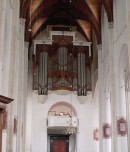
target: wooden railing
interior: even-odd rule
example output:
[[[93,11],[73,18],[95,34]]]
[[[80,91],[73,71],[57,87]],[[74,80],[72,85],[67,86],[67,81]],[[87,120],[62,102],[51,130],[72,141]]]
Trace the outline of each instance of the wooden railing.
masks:
[[[51,116],[67,116],[71,117],[72,116],[76,116],[75,112],[73,111],[68,111],[64,112],[60,111],[62,112],[53,111],[49,111],[48,113],[48,117]]]

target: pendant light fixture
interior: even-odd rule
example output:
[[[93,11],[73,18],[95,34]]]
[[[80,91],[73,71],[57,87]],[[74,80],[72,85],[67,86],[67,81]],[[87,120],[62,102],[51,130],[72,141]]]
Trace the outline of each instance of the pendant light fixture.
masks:
[[[70,110],[71,108],[70,113],[70,118],[67,122],[68,125],[66,126],[65,133],[67,135],[74,135],[76,132],[75,123],[76,123],[73,119],[73,115],[74,117],[73,113],[73,109],[72,96],[72,92],[71,94],[71,102],[70,107],[71,105]]]
[[[28,31],[31,32],[32,31],[31,26],[31,12],[32,0],[30,0],[30,18],[29,23],[29,27]]]

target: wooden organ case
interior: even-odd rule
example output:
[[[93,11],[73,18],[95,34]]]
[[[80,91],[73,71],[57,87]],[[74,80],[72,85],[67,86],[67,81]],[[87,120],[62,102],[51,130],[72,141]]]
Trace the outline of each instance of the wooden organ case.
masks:
[[[55,36],[54,40],[52,44],[53,45],[43,44],[37,44],[36,47],[36,53],[33,57],[33,88],[34,90],[38,90],[38,94],[41,95],[47,95],[49,90],[53,91],[60,90],[77,91],[78,96],[85,96],[87,95],[87,91],[91,91],[91,64],[92,60],[90,55],[89,54],[89,47],[87,46],[74,46],[72,43],[72,38],[70,37]]]

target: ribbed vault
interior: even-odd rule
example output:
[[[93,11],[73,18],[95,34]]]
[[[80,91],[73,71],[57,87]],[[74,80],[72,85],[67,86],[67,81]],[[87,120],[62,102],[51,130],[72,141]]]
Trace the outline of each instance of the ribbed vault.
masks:
[[[98,43],[101,43],[101,10],[102,4],[106,10],[108,17],[108,21],[111,22],[113,21],[113,13],[112,8],[113,0],[71,0],[71,3],[70,0],[21,0],[21,4],[20,9],[21,7],[20,16],[21,18],[25,18],[26,20],[25,39],[30,42],[44,29],[49,25],[57,25],[59,24],[73,26],[77,26],[78,31],[85,37],[87,41],[92,41],[92,30],[94,30],[97,37]],[[30,33],[29,30],[31,27],[32,31]]]

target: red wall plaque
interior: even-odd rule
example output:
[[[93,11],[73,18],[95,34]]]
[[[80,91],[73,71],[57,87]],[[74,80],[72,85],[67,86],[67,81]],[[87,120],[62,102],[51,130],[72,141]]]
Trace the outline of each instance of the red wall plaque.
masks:
[[[107,123],[103,125],[103,136],[105,139],[109,139],[111,136],[111,128],[110,124]]]
[[[121,117],[119,117],[121,118],[117,120],[117,134],[120,136],[126,136],[127,134],[127,122],[125,118]]]
[[[99,129],[96,128],[93,132],[93,136],[94,140],[98,141],[99,139]]]

